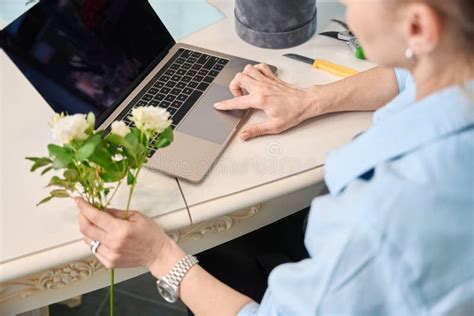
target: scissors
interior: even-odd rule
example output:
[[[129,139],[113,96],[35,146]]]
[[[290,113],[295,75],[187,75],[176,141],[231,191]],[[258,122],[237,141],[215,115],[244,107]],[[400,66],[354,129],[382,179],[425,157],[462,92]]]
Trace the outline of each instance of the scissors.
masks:
[[[337,23],[342,26],[345,30],[341,32],[335,31],[323,32],[319,34],[325,36],[333,38],[338,40],[343,41],[349,46],[354,53],[356,58],[362,59],[366,59],[364,52],[360,44],[357,39],[351,31],[346,23],[342,21],[336,19],[332,19],[333,22]]]

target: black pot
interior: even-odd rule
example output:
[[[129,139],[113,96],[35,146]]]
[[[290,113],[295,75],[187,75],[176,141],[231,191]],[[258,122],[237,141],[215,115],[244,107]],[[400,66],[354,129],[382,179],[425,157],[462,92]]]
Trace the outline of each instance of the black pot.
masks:
[[[303,43],[313,36],[316,30],[317,20],[317,15],[316,0],[236,0],[235,5],[235,28],[238,35],[245,41],[253,45],[264,48],[286,48],[295,46]]]

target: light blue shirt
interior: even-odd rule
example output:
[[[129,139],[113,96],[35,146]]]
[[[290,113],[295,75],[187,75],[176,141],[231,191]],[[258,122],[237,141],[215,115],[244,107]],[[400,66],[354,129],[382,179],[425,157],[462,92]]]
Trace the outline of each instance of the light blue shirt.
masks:
[[[474,80],[463,86],[454,86],[436,93],[419,101],[415,101],[415,87],[411,77],[406,71],[396,70],[400,93],[393,101],[374,114],[374,126],[347,145],[331,154],[327,159],[325,181],[331,194],[313,199],[304,243],[311,257],[300,262],[280,265],[270,273],[268,288],[260,305],[253,302],[243,307],[238,315],[409,315],[474,314]]]

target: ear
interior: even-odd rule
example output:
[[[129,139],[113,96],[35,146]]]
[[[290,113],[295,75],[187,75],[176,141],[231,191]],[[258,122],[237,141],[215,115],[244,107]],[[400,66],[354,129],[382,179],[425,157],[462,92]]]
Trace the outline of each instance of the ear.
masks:
[[[416,2],[408,5],[404,11],[405,25],[404,35],[405,35],[407,43],[407,47],[411,48],[416,56],[428,54],[435,50],[439,43],[441,38],[442,20],[439,14],[430,6],[424,3]]]

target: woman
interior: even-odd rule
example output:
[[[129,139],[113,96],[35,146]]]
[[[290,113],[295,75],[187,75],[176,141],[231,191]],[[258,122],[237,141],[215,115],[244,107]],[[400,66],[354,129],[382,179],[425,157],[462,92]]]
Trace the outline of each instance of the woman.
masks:
[[[275,268],[270,275],[268,288],[260,305],[217,280],[196,264],[186,272],[178,288],[179,297],[195,314],[330,315],[414,315],[474,312],[474,174],[473,170],[474,140],[474,4],[471,0],[376,0],[370,1],[344,0],[349,24],[361,42],[369,58],[385,68],[378,68],[330,85],[301,89],[285,83],[274,77],[265,65],[249,66],[235,78],[230,87],[237,98],[216,105],[216,109],[255,108],[264,110],[268,116],[268,121],[243,128],[239,136],[245,140],[265,134],[282,132],[308,118],[328,112],[377,109],[388,103],[374,114],[374,126],[348,145],[332,153],[327,160],[325,180],[331,194],[313,199],[304,242],[311,258]],[[77,200],[80,210],[80,223],[85,243],[100,240],[97,256],[107,267],[146,266],[157,279],[166,275],[185,254],[154,222],[138,212],[133,212],[129,222],[122,220],[122,211],[99,212],[82,200]],[[249,91],[249,95],[243,96],[242,89]]]

